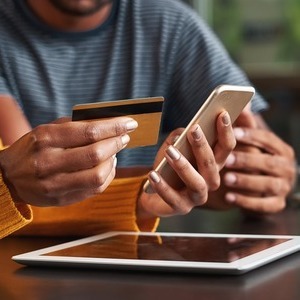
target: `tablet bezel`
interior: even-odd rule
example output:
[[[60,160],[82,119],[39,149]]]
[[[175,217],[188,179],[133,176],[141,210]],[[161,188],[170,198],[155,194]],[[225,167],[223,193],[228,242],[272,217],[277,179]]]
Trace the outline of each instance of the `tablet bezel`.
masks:
[[[267,235],[245,234],[231,234],[197,233],[178,233],[156,232],[157,233],[145,232],[139,233],[137,232],[115,231],[76,240],[69,242],[13,256],[12,259],[16,262],[30,266],[72,267],[97,268],[105,269],[128,270],[134,270],[171,271],[198,273],[241,274],[257,268],[276,260],[296,252],[300,250],[300,236],[284,235]],[[217,262],[172,261],[164,260],[123,259],[101,258],[96,258],[64,256],[47,256],[44,254],[68,248],[111,237],[119,234],[128,235],[162,236],[201,237],[241,238],[270,239],[287,239],[287,241],[243,258],[230,262],[223,263]]]

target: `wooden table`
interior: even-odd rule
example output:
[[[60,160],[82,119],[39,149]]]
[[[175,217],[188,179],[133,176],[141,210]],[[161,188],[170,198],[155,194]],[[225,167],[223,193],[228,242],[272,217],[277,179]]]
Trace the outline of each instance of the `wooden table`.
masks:
[[[132,300],[139,299],[147,300],[166,299],[189,299],[222,300],[226,299],[285,300],[295,300],[300,299],[300,252],[243,275],[236,276],[220,275],[196,275],[169,273],[156,273],[131,271],[113,271],[45,268],[24,267],[10,260],[13,255],[64,242],[71,238],[58,239],[48,238],[25,238],[9,237],[0,241],[0,300],[6,300],[65,299],[114,299],[128,299]],[[190,216],[167,219],[162,222],[159,229],[166,231],[211,232],[256,233],[281,234],[300,234],[300,208],[295,206],[288,209],[282,213],[265,220],[246,219],[238,212],[224,213],[198,210],[193,212]]]

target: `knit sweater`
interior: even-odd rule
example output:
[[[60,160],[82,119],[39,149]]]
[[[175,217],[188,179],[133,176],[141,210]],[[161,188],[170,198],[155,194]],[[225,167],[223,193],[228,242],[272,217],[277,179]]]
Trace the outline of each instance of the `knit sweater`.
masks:
[[[118,178],[114,180],[104,193],[95,196],[75,204],[63,207],[32,207],[24,203],[15,204],[0,172],[0,239],[12,233],[19,235],[70,236],[83,236],[101,233],[101,232],[118,230],[133,231],[154,231],[158,224],[158,219],[154,218],[150,220],[137,224],[136,209],[136,202],[142,185],[145,179],[145,175],[126,178]]]

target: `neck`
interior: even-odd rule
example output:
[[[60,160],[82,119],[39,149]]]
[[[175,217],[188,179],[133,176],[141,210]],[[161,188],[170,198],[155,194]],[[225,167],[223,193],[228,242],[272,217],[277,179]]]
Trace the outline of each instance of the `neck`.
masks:
[[[94,13],[90,15],[84,16],[76,16],[67,14],[59,10],[51,4],[51,2],[47,0],[38,1],[34,0],[27,0],[28,4],[33,11],[43,22],[52,27],[60,30],[74,32],[86,31],[91,30],[99,26],[105,22],[109,16],[112,8],[112,3],[110,2],[102,6],[99,10]]]

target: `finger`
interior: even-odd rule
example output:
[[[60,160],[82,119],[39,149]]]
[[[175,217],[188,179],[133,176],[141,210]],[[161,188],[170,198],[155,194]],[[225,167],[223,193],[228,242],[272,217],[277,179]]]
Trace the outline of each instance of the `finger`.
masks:
[[[158,173],[154,171],[149,173],[149,178],[152,188],[163,201],[155,199],[155,201],[150,201],[153,203],[148,203],[151,208],[151,210],[155,212],[159,212],[159,216],[183,215],[189,213],[193,207],[189,200],[185,200],[180,197],[177,191],[170,187]],[[153,196],[149,199],[153,200]]]
[[[71,122],[71,118],[69,117],[62,117],[58,119],[57,119],[50,123],[53,124],[60,124],[68,122]]]
[[[215,160],[214,154],[211,148],[206,139],[202,130],[198,124],[197,125],[193,125],[188,133],[188,139],[192,149],[195,158],[198,171],[205,180],[210,190],[215,190],[220,186],[220,181],[219,170]],[[188,173],[191,168],[185,165],[185,159],[180,160],[176,159],[176,149],[169,147],[168,149],[170,154],[169,157],[171,157],[173,152],[174,156],[173,160],[175,167],[181,168],[185,166],[187,170],[185,172],[186,175],[180,174],[186,178],[184,182],[189,186],[189,180],[192,180],[188,174]],[[194,169],[190,172],[194,173]]]
[[[138,125],[136,121],[130,118],[124,117],[110,119],[93,121],[86,121],[70,122],[58,124],[53,124],[41,125],[35,128],[32,132],[31,140],[36,149],[43,149],[47,147],[70,148],[83,146],[103,140],[112,137],[120,136],[137,128]]]
[[[115,177],[115,169],[112,169],[105,182],[102,186],[96,189],[86,189],[78,191],[69,192],[63,196],[58,204],[60,206],[64,206],[68,205],[84,200],[97,194],[100,194],[106,190],[109,185]]]
[[[98,189],[96,190],[88,189],[77,191],[68,192],[68,193],[59,197],[53,198],[50,202],[49,200],[47,206],[65,206],[73,204],[84,200],[101,193],[105,190],[114,178],[114,175],[110,175],[107,179],[106,184],[102,186],[101,191]]]
[[[284,142],[272,132],[267,130],[256,129],[252,129],[236,127],[234,130],[235,138],[239,141],[247,144],[256,146],[269,153],[274,154],[283,155],[292,158],[294,157],[294,152],[292,148]]]
[[[149,179],[151,183],[152,187],[155,191],[164,201],[168,205],[164,207],[163,213],[165,216],[175,214],[186,214],[191,211],[193,207],[201,205],[207,200],[207,191],[205,182],[202,179],[202,188],[201,192],[194,192],[193,197],[191,197],[188,194],[180,193],[169,186],[157,172],[153,171],[149,173]],[[157,211],[161,211],[161,207],[156,207]],[[161,206],[160,205],[157,201],[157,206]]]
[[[257,128],[257,122],[252,111],[251,112],[250,104],[248,104],[245,108],[240,114],[234,123],[234,127],[238,127]]]
[[[169,145],[173,145],[177,139],[184,130],[184,128],[178,128],[176,129],[170,133],[166,140],[166,144]]]
[[[228,156],[236,146],[236,141],[231,124],[230,115],[226,112],[222,112],[219,116],[217,120],[217,127],[218,137],[217,142],[214,148],[214,153],[216,162],[218,165],[220,170],[224,165]]]
[[[178,128],[169,134],[167,138],[165,139],[156,156],[155,159],[153,166],[155,167],[160,163],[164,156],[166,148],[171,145],[173,145],[180,135],[184,130],[184,128]]]
[[[163,144],[161,148],[164,152],[168,146],[173,145],[180,135],[184,130],[184,128],[177,128],[177,129],[171,132],[166,139]]]
[[[140,198],[139,201],[139,207],[143,209],[154,216],[163,217],[167,217],[175,215],[174,209],[163,200],[162,199],[158,193],[149,194],[147,193],[143,193]],[[150,177],[150,172],[149,174],[149,179],[152,184],[150,185],[154,185],[153,182]],[[155,190],[154,188],[153,186],[153,190]]]
[[[206,180],[197,171],[183,155],[173,146],[169,146],[166,151],[166,158],[168,162],[182,180],[188,190],[193,194],[198,195],[201,202],[200,204],[203,204],[203,201],[206,201],[205,197],[207,196],[207,188],[208,186]],[[220,178],[218,176],[218,183],[220,182]]]
[[[41,185],[41,190],[42,188],[44,194],[46,194],[48,199],[51,199],[51,205],[61,206],[69,203],[66,199],[69,197],[66,195],[74,195],[74,193],[90,195],[103,192],[114,177],[115,175],[115,170],[116,160],[112,158],[112,159],[106,161],[100,166],[87,170],[72,173],[64,174],[66,173],[59,174],[48,179],[43,181]],[[78,196],[74,200],[82,198]]]
[[[34,163],[35,169],[35,175],[39,178],[43,178],[58,173],[68,173],[92,168],[98,165],[100,165],[108,159],[113,156],[126,146],[130,139],[126,133],[125,135],[118,137],[110,138],[97,143],[81,147],[66,149],[57,149],[53,150],[52,148],[48,151],[43,151],[41,157],[37,158]]]
[[[226,186],[237,189],[241,189],[246,191],[264,194],[270,196],[282,195],[286,195],[290,189],[287,180],[277,177],[267,176],[252,174],[245,174],[234,172],[229,172],[224,174],[224,182]]]
[[[225,200],[230,203],[233,204],[238,207],[251,211],[261,213],[276,213],[283,210],[286,206],[286,202],[284,197],[273,196],[267,197],[256,197],[240,194],[242,193],[230,193],[232,192],[225,194]]]
[[[235,152],[231,153],[228,158],[226,162],[226,167],[239,170],[248,170],[261,173],[268,174],[272,176],[279,177],[293,178],[295,170],[294,163],[282,156],[265,154],[263,153],[253,153],[235,151]]]

